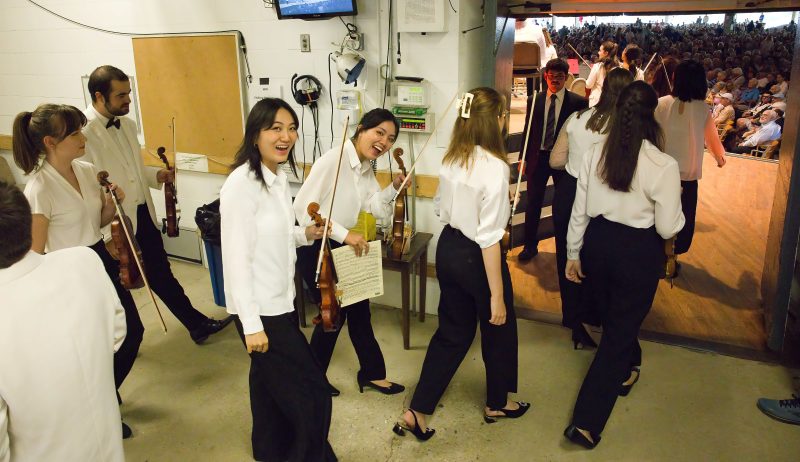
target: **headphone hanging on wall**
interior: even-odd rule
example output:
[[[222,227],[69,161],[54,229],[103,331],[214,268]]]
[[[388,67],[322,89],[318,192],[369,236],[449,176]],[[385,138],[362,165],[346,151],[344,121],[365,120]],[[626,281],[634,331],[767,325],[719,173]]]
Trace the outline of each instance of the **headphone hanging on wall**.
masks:
[[[316,107],[318,99],[320,98],[322,90],[322,84],[317,78],[312,75],[302,75],[294,74],[292,77],[292,95],[295,101],[302,106],[308,105],[312,108]],[[301,89],[298,88],[298,84],[305,81],[305,88]]]

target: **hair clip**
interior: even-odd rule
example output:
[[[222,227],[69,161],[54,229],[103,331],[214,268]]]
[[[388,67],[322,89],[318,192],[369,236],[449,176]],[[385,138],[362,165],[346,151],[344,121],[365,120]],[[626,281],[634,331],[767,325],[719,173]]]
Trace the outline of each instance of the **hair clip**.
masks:
[[[474,99],[474,94],[467,92],[465,92],[459,100],[458,106],[460,110],[460,116],[466,119],[470,118],[471,108],[472,103]]]

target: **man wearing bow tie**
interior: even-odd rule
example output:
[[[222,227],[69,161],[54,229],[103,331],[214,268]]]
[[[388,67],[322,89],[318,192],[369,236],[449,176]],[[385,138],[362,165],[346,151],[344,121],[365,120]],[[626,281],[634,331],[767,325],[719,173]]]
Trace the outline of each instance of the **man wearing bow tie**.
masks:
[[[128,76],[122,71],[112,66],[107,65],[96,68],[89,77],[88,87],[93,103],[84,112],[88,121],[83,131],[87,139],[84,159],[109,172],[111,181],[125,186],[127,213],[130,217],[135,231],[135,237],[141,249],[146,275],[151,287],[189,332],[192,340],[199,344],[226,326],[230,321],[230,317],[220,321],[209,318],[194,308],[171,270],[161,236],[156,226],[157,220],[149,188],[161,189],[161,184],[173,180],[173,173],[165,169],[156,170],[144,167],[135,122],[124,115],[129,113],[131,86]],[[111,233],[105,228],[104,235],[110,252],[115,255],[116,251],[110,243]]]

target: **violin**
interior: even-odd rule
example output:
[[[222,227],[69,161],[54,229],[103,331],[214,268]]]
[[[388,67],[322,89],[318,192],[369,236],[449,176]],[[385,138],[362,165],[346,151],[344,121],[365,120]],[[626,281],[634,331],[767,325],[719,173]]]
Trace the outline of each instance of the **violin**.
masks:
[[[671,289],[673,286],[673,281],[676,275],[677,265],[677,257],[675,253],[675,243],[676,237],[673,237],[664,241],[664,249],[666,257],[665,268],[665,278],[669,281]]]
[[[177,172],[175,167],[171,167],[165,153],[165,147],[159,147],[157,151],[158,156],[164,164],[166,169],[174,174],[174,181],[165,182],[164,187],[165,200],[166,218],[162,218],[162,234],[166,234],[169,237],[175,237],[179,236],[179,225],[181,214],[180,207],[178,203],[177,192]]]
[[[119,204],[118,196],[115,191],[109,189],[113,200],[117,209],[117,213],[112,221],[110,225],[111,229],[112,241],[118,253],[119,267],[119,275],[122,286],[126,289],[130,290],[144,287],[143,272],[143,266],[141,272],[136,262],[137,256],[141,262],[142,255],[141,251],[135,239],[128,240],[127,235],[133,236],[133,232],[132,221],[124,212]],[[97,174],[98,183],[108,189],[111,184],[108,179],[109,174],[105,171],[102,171]]]
[[[340,328],[341,322],[339,298],[341,294],[336,288],[336,279],[331,257],[329,244],[326,238],[322,241],[321,258],[321,264],[317,276],[317,287],[320,293],[319,315],[312,320],[314,324],[322,323],[325,332],[331,332],[336,331]],[[307,212],[317,226],[325,226],[325,221],[319,213],[320,205],[315,202],[310,202],[307,208]]]
[[[392,225],[392,240],[388,252],[388,256],[394,260],[401,260],[406,240],[405,226],[406,210],[406,192],[404,188],[395,200],[394,211]],[[398,165],[398,167],[404,176],[406,176],[406,169],[402,159],[403,149],[398,147],[393,152],[393,156]]]
[[[112,240],[118,253],[120,270],[119,275],[122,286],[127,290],[147,287],[162,326],[163,332],[167,333],[167,328],[157,302],[145,274],[141,250],[134,236],[132,223],[129,217],[125,214],[115,191],[110,189],[111,184],[108,179],[109,175],[107,171],[100,171],[97,175],[98,182],[110,192],[117,213],[111,223]]]

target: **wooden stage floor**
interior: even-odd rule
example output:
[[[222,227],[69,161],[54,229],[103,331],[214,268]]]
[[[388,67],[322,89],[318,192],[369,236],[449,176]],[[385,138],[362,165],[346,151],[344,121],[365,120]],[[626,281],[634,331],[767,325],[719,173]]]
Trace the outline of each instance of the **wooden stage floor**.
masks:
[[[707,155],[704,162],[704,175],[699,184],[696,231],[690,251],[681,257],[682,272],[672,288],[664,280],[660,283],[653,307],[644,324],[645,337],[668,338],[668,342],[701,345],[716,344],[723,348],[713,348],[724,352],[727,345],[735,350],[766,351],[766,339],[760,293],[760,285],[765,255],[766,241],[778,164],[728,155],[726,167],[719,169],[711,156]],[[515,305],[522,309],[520,315],[531,317],[560,321],[560,298],[556,274],[554,238],[540,243],[538,256],[525,264],[520,264],[515,258],[518,248],[509,260],[515,295]]]

